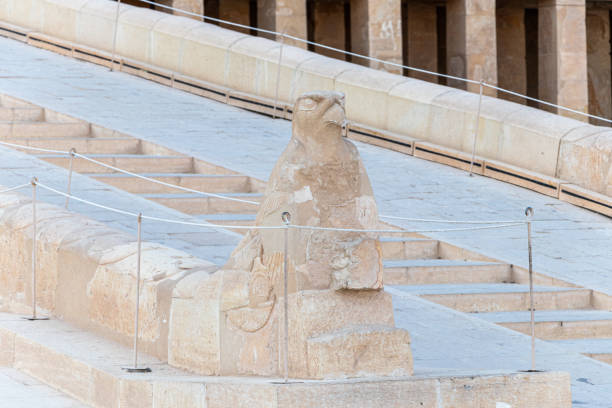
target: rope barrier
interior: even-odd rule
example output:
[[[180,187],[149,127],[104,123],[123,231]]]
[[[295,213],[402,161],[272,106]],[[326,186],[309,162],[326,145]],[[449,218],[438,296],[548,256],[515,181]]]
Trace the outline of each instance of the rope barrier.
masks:
[[[190,192],[218,198],[258,205],[259,203],[252,201],[244,200],[213,193],[208,193],[180,186],[154,179],[113,166],[104,163],[72,151],[66,152],[57,150],[43,149],[10,143],[0,142],[0,144],[4,144],[19,148],[35,150],[49,150],[53,153],[58,153],[81,158],[122,173],[166,186]],[[525,222],[521,220],[455,220],[433,219],[403,217],[379,214],[379,218],[417,222],[451,224],[469,224],[488,225],[495,224],[499,225],[504,224],[510,226]],[[171,220],[142,215],[144,219],[148,219],[156,221],[197,226],[208,226],[216,228],[252,229],[252,226],[235,226],[221,225],[206,223],[196,223],[177,220]],[[38,183],[41,187],[46,188],[69,199],[73,198],[77,201],[92,205],[101,206],[101,205],[56,190],[42,184]],[[5,190],[0,190],[0,194],[20,189],[31,185],[31,183],[27,183]],[[136,216],[137,214],[109,207],[103,206],[99,208],[102,208],[122,213],[128,215]],[[358,230],[363,232],[397,233],[399,230]],[[533,222],[552,221],[565,221],[580,222],[580,220],[557,220],[553,219],[547,220],[533,220]],[[414,231],[402,230],[398,232],[443,232],[442,230]],[[268,229],[268,227],[258,227],[258,229]],[[348,232],[353,231],[350,229],[344,229]]]
[[[42,148],[35,147],[22,145],[6,142],[0,142],[0,145],[4,145],[6,146],[37,151],[41,152],[59,154],[63,154],[68,155],[69,153],[67,152],[58,150]]]
[[[203,15],[172,7],[149,0],[137,0],[144,3],[168,10],[176,11],[186,15],[200,18],[206,21],[210,21],[248,30],[249,30],[282,37],[331,51],[379,63],[390,66],[453,80],[461,81],[466,83],[485,86],[492,89],[532,101],[590,118],[597,119],[608,123],[612,123],[612,119],[607,119],[602,117],[579,111],[560,105],[545,101],[492,85],[485,82],[436,72],[392,62],[340,49],[311,41],[287,34],[283,34],[275,31],[263,29]]]
[[[123,210],[118,209],[100,204],[65,193],[48,186],[40,182],[36,182],[36,185],[44,189],[57,194],[71,199],[82,203],[113,212],[138,218],[138,214]]]
[[[10,188],[0,191],[0,193],[5,193],[20,189],[26,187],[31,186],[31,183],[26,183]]]
[[[379,216],[380,218],[400,220],[410,221],[417,222],[434,223],[457,224],[488,224],[486,225],[495,224],[523,223],[525,222],[521,220],[503,220],[499,221],[467,220],[453,220],[433,219],[411,218],[395,216],[386,215],[380,214]]]
[[[608,123],[612,123],[612,119],[607,119],[599,116],[590,114],[569,108],[565,107],[561,105],[558,105],[525,95],[517,92],[512,91],[492,85],[483,82],[483,86],[489,87],[489,88],[515,96],[523,98],[527,100],[543,104],[552,107],[564,110],[573,113],[589,117],[590,118],[597,119]]]
[[[450,229],[420,230],[392,229],[367,229],[345,228],[322,227],[301,225],[258,226],[240,226],[224,225],[208,223],[201,223],[150,216],[146,216],[141,214],[119,209],[101,204],[68,194],[36,181],[36,185],[44,189],[59,195],[82,203],[113,212],[118,213],[136,218],[140,217],[143,219],[167,223],[195,226],[213,229],[259,230],[277,230],[289,228],[319,231],[349,232],[368,233],[383,233],[387,234],[408,233],[445,232],[481,230],[488,229],[512,227],[525,224],[526,221],[488,226]]]
[[[255,205],[259,205],[258,202],[225,196],[226,195],[205,192],[173,184],[154,179],[113,166],[78,153],[75,151],[64,151],[51,149],[47,149],[5,142],[0,142],[0,145],[4,145],[16,148],[41,152],[66,155],[67,156],[78,157],[106,168],[128,175],[172,188],[201,195],[232,201]]]
[[[371,233],[425,233],[444,232],[465,231],[469,231],[489,229],[512,227],[526,224],[526,222],[524,221],[513,223],[479,227],[472,227],[449,229],[416,230],[408,230],[404,229],[396,230],[374,229],[359,229],[343,228],[321,227],[314,226],[290,225],[290,228],[301,229],[306,229],[320,231],[354,232]]]
[[[75,152],[75,156],[99,165],[118,172],[135,177],[158,184],[177,189],[206,196],[212,197],[238,202],[256,205],[260,205],[258,202],[235,198],[213,193],[209,193],[176,185],[151,178],[135,173],[113,166]]]

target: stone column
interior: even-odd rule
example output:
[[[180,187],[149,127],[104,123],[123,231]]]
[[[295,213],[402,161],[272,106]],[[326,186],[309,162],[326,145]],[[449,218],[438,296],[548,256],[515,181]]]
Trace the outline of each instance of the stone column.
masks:
[[[174,8],[202,15],[204,12],[204,0],[156,0],[156,2]],[[182,16],[196,19],[200,19],[193,16],[189,16],[177,11],[170,10],[166,8],[155,6],[155,10],[168,13]],[[122,4],[128,4],[140,7],[149,8],[149,4],[136,0],[121,0]]]
[[[340,49],[345,50],[346,46],[345,41],[346,36],[345,29],[344,4],[342,1],[323,1],[319,0],[314,2],[314,41],[328,46]],[[332,51],[319,47],[315,47],[315,52],[327,56],[344,60],[346,55]]]
[[[402,40],[401,17],[401,0],[350,0],[351,17],[351,48],[353,52],[377,58],[382,60],[402,64]],[[367,62],[359,58],[353,58],[353,62],[379,69],[384,69],[390,72],[401,73],[402,69],[371,61]]]
[[[611,53],[610,42],[610,24],[609,9],[597,8],[587,8],[586,20],[587,40],[588,96],[589,102],[589,113],[607,118],[612,118],[611,81],[611,73],[612,71],[610,53]],[[608,125],[603,122],[595,120],[591,120],[592,123],[599,125]]]
[[[168,2],[170,6],[179,9],[202,15],[204,13],[203,0],[173,0]],[[181,15],[186,16],[179,12],[174,12],[174,14]],[[192,17],[195,18],[197,17]]]
[[[248,26],[250,21],[250,17],[249,0],[220,0],[218,4],[218,11],[220,19]],[[221,24],[222,27],[249,34],[250,30],[228,25]]]
[[[437,45],[437,17],[435,4],[417,1],[408,1],[407,6],[406,26],[404,29],[407,34],[404,39],[407,43],[407,65],[426,70],[436,72],[438,67]],[[408,71],[407,74],[411,77],[428,81],[438,83],[438,77],[413,71]]]
[[[526,58],[526,52],[525,25],[524,21],[525,15],[523,2],[514,0],[497,0],[497,54],[498,76],[498,85],[502,88],[525,94],[527,93]],[[517,97],[501,92],[499,97],[519,103],[526,104],[526,99]]]
[[[585,0],[539,0],[539,98],[544,100],[587,113],[588,105],[587,56],[586,45]],[[585,120],[584,117],[560,110],[559,114]]]
[[[490,84],[497,85],[496,23],[496,0],[448,0],[447,5],[447,69],[449,74],[479,81],[483,80]],[[467,85],[463,82],[449,80],[448,85],[477,92],[479,85]],[[489,96],[497,94],[489,89],[484,89]]]
[[[257,17],[258,27],[278,32],[282,32],[303,39],[307,39],[307,23],[306,0],[257,0]],[[291,40],[286,40],[284,44],[288,44],[303,48],[307,48],[307,44]],[[267,35],[260,35],[265,37]]]

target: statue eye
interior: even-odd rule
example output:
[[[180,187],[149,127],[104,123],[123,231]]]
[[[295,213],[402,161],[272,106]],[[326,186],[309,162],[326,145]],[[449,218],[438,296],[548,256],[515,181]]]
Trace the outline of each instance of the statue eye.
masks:
[[[314,110],[317,104],[318,103],[314,100],[310,98],[307,98],[302,101],[301,108],[303,110]]]

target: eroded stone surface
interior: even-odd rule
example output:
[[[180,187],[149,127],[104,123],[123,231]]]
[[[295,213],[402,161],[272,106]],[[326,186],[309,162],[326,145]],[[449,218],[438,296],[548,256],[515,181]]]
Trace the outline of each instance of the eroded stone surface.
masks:
[[[380,243],[374,235],[364,232],[319,230],[315,228],[376,229],[378,220],[377,209],[368,177],[354,145],[341,136],[341,127],[345,119],[343,94],[331,92],[314,92],[299,97],[294,109],[293,136],[272,172],[255,224],[266,228],[282,225],[283,214],[290,214],[292,224],[301,228],[252,230],[245,236],[224,267],[213,275],[200,274],[193,278],[194,289],[182,282],[175,291],[172,315],[170,362],[208,374],[238,374],[279,375],[282,371],[283,316],[285,241],[287,235],[287,260],[289,316],[290,375],[311,378],[387,375],[399,372],[410,375],[412,367],[407,333],[368,326],[367,331],[361,325],[393,325],[391,300],[382,292],[382,267]],[[321,336],[341,330],[349,330],[350,334],[331,342],[316,342],[308,346],[311,336]],[[394,356],[374,352],[380,344],[400,340],[405,342]],[[329,363],[323,356],[332,354],[342,349],[342,363]],[[188,340],[197,334],[204,334],[205,340]],[[364,352],[368,363],[356,363]],[[190,321],[200,322],[190,327],[180,327]]]

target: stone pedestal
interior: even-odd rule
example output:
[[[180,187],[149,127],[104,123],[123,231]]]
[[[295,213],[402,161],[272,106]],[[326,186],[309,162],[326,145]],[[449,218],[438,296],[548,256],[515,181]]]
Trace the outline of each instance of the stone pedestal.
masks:
[[[405,42],[404,46],[406,50],[406,62],[409,66],[436,72],[438,67],[438,57],[437,52],[438,42],[436,4],[417,1],[407,1],[406,19],[404,22]],[[408,71],[407,74],[411,77],[428,81],[438,83],[438,77],[414,71]]]
[[[205,374],[279,376],[285,374],[285,360],[289,377],[316,379],[404,375],[412,375],[412,359],[409,333],[394,327],[392,297],[383,290],[382,246],[374,234],[355,230],[374,230],[378,224],[378,212],[368,177],[355,146],[343,137],[341,127],[345,119],[343,95],[335,92],[310,92],[299,97],[293,109],[293,136],[271,174],[254,224],[262,228],[247,233],[222,269],[213,273],[192,274],[178,284],[173,294],[169,349],[169,363]],[[289,213],[293,228],[270,229],[280,225]]]
[[[448,0],[447,5],[447,66],[448,74],[479,81],[483,80],[490,84],[497,85],[496,20],[496,0]],[[461,81],[449,80],[448,85],[477,92],[480,86],[473,84],[468,85]],[[489,95],[496,95],[495,91],[485,88],[485,93]]]
[[[257,23],[259,28],[270,30],[291,35],[303,39],[307,39],[307,25],[306,0],[257,0]],[[291,40],[285,40],[285,44],[287,44],[302,48],[307,48],[307,44]],[[259,36],[268,37],[270,36],[260,33]]]
[[[503,88],[524,94],[527,93],[526,61],[525,16],[524,5],[522,1],[510,0],[497,0],[497,51],[498,73],[498,85]],[[525,104],[526,99],[500,92],[499,97],[518,103]],[[532,41],[535,39],[528,39]]]
[[[398,64],[402,64],[402,39],[401,16],[401,0],[351,0],[350,4],[351,16],[351,47],[353,52]],[[388,71],[401,74],[402,70],[399,68],[372,61],[366,61],[360,58],[353,58],[353,62]]]
[[[583,112],[588,112],[588,95],[585,8],[585,0],[540,0],[539,5],[539,98],[544,100]],[[560,110],[559,114],[582,120],[587,118]]]
[[[586,21],[587,37],[588,87],[589,113],[607,118],[612,117],[611,83],[610,38],[610,9],[598,8],[587,8]],[[610,125],[592,118],[591,123],[598,125]]]

